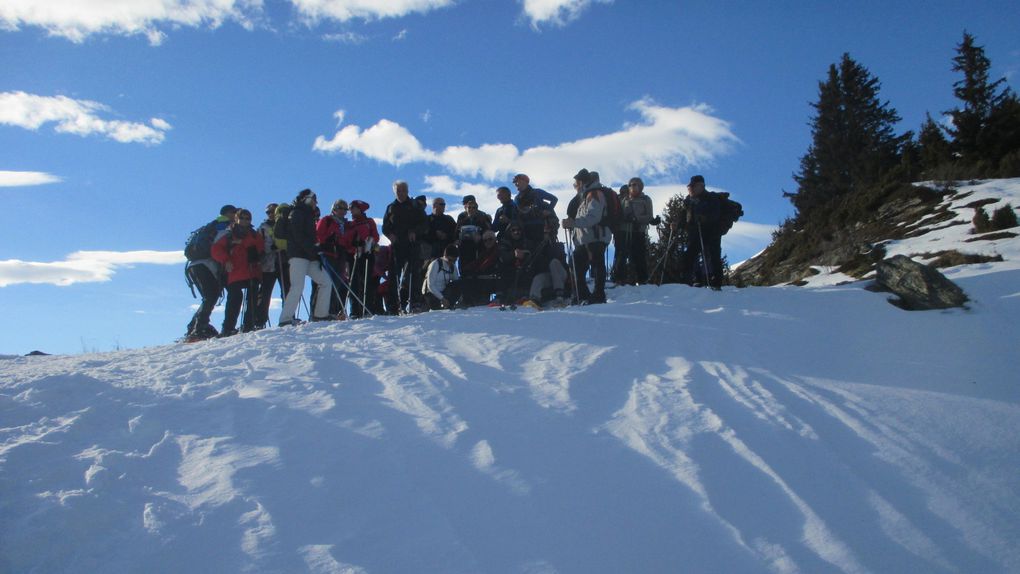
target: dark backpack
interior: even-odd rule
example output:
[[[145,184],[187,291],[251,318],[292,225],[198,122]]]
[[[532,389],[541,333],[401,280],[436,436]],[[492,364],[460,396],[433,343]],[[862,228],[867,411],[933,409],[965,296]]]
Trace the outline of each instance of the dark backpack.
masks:
[[[275,239],[285,240],[289,239],[289,216],[293,206],[289,204],[281,204],[277,210],[276,218],[273,229],[273,234]]]
[[[742,206],[739,202],[729,199],[730,195],[728,192],[716,192],[720,205],[720,212],[719,227],[720,235],[725,235],[732,227],[737,220],[744,215]]]
[[[623,220],[622,205],[618,194],[613,190],[603,186],[600,190],[603,196],[605,205],[603,215],[599,223],[600,226],[609,228],[613,232],[618,229]]]
[[[211,258],[211,249],[216,233],[216,221],[214,220],[191,232],[186,242],[184,254],[188,261],[198,261]]]

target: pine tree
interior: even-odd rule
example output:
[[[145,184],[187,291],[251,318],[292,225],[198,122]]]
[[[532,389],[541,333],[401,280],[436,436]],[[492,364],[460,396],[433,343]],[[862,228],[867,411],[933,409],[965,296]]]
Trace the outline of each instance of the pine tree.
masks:
[[[920,167],[923,176],[932,177],[939,168],[952,162],[952,153],[950,143],[943,134],[943,129],[927,114],[918,136],[919,157]]]
[[[838,197],[857,192],[881,179],[884,174],[899,163],[900,150],[907,138],[895,135],[894,126],[901,119],[896,111],[878,97],[881,82],[845,53],[839,65],[833,65],[829,68],[827,80],[819,83],[819,100],[812,105],[817,111],[810,124],[812,129],[812,143],[807,154],[801,160],[800,172],[794,175],[799,187],[795,194],[788,194],[800,214],[804,215]]]
[[[649,262],[648,267],[650,273],[654,270],[648,281],[655,283],[679,283],[684,281],[685,259],[684,247],[686,243],[686,210],[683,205],[683,197],[679,193],[668,200],[661,218],[661,222],[657,229],[659,238],[658,242],[650,244],[648,251]],[[668,254],[664,259],[666,248],[669,241],[673,242]],[[671,225],[675,223],[676,227],[671,236]]]
[[[963,79],[953,85],[953,93],[964,106],[948,111],[953,120],[953,126],[948,130],[953,137],[953,151],[964,165],[975,165],[997,166],[1002,158],[1014,151],[1020,138],[1020,120],[1016,98],[1005,84],[1005,78],[988,83],[988,71],[992,63],[984,54],[984,47],[975,45],[974,37],[965,32],[961,43],[957,47],[957,55],[953,59],[953,71],[963,72]],[[993,171],[981,175],[995,175]]]

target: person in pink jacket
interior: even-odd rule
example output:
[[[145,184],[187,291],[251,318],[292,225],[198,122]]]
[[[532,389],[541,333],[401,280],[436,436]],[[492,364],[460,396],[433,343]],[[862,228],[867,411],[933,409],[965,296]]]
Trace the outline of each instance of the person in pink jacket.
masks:
[[[248,209],[239,209],[226,234],[212,245],[212,258],[222,264],[227,272],[227,298],[223,325],[219,336],[223,337],[237,334],[236,323],[244,301],[245,312],[242,321],[242,331],[247,332],[253,330],[257,303],[258,288],[262,274],[261,261],[265,248],[265,238],[252,227],[252,215]]]

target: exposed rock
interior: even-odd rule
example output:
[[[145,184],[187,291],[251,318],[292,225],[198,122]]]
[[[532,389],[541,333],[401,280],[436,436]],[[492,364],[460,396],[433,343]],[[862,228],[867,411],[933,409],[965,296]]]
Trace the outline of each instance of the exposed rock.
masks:
[[[917,310],[943,309],[963,306],[968,299],[965,292],[932,266],[919,263],[903,255],[897,256],[884,260],[877,265],[877,286],[896,295],[901,299],[892,302],[903,309]]]

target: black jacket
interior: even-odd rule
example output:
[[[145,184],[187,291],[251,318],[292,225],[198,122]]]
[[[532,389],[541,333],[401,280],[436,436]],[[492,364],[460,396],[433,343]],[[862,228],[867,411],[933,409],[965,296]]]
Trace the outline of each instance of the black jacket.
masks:
[[[387,236],[392,235],[396,238],[395,243],[402,244],[408,242],[408,234],[413,231],[417,234],[425,234],[426,215],[423,209],[419,207],[412,198],[402,203],[396,200],[388,205],[383,220],[382,233]]]
[[[288,256],[292,258],[296,257],[312,261],[318,261],[318,255],[314,213],[312,208],[303,203],[300,203],[290,210],[289,216],[287,250]]]

